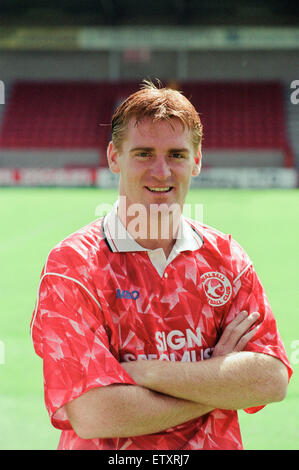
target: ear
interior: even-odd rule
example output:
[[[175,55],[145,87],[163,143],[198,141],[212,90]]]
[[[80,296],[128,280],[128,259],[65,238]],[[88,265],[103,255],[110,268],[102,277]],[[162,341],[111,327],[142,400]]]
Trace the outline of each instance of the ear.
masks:
[[[107,148],[107,158],[109,167],[111,172],[114,173],[119,173],[120,171],[118,160],[119,155],[117,150],[113,142],[111,140]]]
[[[201,164],[202,156],[201,149],[200,147],[194,157],[194,162],[192,172],[192,176],[197,177],[201,170]]]

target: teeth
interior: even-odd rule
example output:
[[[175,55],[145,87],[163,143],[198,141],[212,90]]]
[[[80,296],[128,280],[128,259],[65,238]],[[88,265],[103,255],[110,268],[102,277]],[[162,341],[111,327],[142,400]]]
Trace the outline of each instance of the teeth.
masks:
[[[148,189],[151,191],[156,192],[163,192],[168,191],[172,188],[169,187],[161,188],[153,188],[149,187]]]

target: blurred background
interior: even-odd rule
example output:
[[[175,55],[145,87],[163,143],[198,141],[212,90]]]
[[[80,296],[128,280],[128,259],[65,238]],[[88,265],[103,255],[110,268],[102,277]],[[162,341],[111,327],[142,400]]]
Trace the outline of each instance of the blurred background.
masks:
[[[143,78],[159,79],[167,86],[178,88],[193,102],[202,118],[204,129],[204,170],[200,186],[297,186],[295,169],[299,165],[298,117],[299,85],[298,79],[299,7],[295,2],[260,0],[247,2],[199,0],[154,0],[145,3],[132,0],[54,0],[50,3],[38,1],[2,0],[0,8],[1,20],[0,43],[0,76],[5,94],[5,104],[0,107],[0,184],[33,185],[54,184],[111,185],[112,181],[102,170],[107,167],[106,146],[110,136],[110,118],[117,104],[130,93],[138,89]],[[219,174],[218,168],[235,168]],[[61,169],[47,173],[46,168]]]
[[[298,248],[299,88],[299,3],[274,0],[253,0],[245,3],[231,0],[153,0],[146,2],[131,0],[54,0],[50,2],[13,0],[2,0],[0,6],[0,249],[1,259],[0,286],[1,313],[0,320],[0,373],[2,377],[0,394],[1,449],[51,449],[57,446],[59,432],[51,428],[43,403],[41,360],[35,357],[29,338],[29,324],[34,305],[40,272],[48,252],[63,237],[94,219],[96,205],[102,202],[113,202],[117,194],[117,179],[107,169],[106,148],[110,138],[110,120],[115,107],[130,93],[138,90],[142,79],[161,80],[164,85],[181,90],[194,104],[204,125],[203,168],[200,176],[192,181],[191,201],[204,203],[204,221],[232,234],[249,252],[257,267],[275,310],[280,331],[295,370],[299,361],[298,304]],[[286,402],[266,408],[255,416],[240,415],[245,448],[290,449],[298,447],[297,411],[295,406],[299,388],[294,377]]]

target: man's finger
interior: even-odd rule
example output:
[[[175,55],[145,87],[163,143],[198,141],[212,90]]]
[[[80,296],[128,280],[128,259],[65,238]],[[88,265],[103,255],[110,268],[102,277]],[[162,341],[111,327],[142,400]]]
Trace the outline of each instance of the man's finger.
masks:
[[[250,315],[237,325],[231,333],[229,340],[230,341],[234,344],[234,349],[235,347],[239,341],[246,333],[251,327],[258,319],[260,316],[258,312],[254,312],[250,314]]]
[[[247,333],[241,337],[235,348],[235,351],[239,352],[244,350],[248,343],[254,336],[260,327],[260,325],[258,325],[252,329]]]
[[[220,339],[221,343],[225,344],[229,339],[232,333],[236,327],[248,317],[248,312],[244,310],[245,311],[241,311],[227,326],[222,334]]]
[[[259,312],[254,312],[249,315],[247,311],[242,311],[226,328],[221,338],[223,344],[226,344],[227,342],[234,343],[233,346],[235,346],[243,334],[247,332],[247,331],[259,317]]]

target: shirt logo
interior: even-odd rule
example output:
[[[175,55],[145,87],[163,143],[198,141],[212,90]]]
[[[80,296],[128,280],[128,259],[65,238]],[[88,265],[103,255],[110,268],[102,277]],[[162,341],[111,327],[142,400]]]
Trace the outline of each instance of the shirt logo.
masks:
[[[132,299],[134,300],[138,299],[139,295],[139,292],[136,290],[131,291],[131,292],[127,290],[123,290],[117,289],[116,294],[116,298],[128,299]]]
[[[207,272],[201,276],[204,291],[207,297],[209,305],[214,306],[221,306],[227,303],[231,297],[232,291],[232,287],[230,281],[222,273],[216,272]]]

